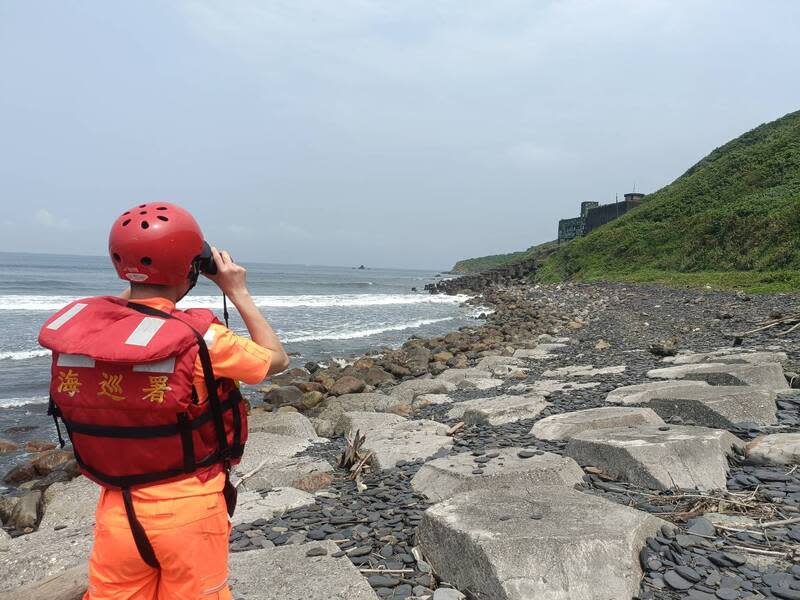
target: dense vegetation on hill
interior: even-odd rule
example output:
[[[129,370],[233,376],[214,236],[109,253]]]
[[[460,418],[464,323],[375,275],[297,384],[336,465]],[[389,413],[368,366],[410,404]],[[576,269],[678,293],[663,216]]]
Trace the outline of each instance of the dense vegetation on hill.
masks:
[[[473,273],[487,270],[523,261],[529,258],[540,257],[544,257],[548,252],[552,252],[557,246],[557,242],[553,241],[530,247],[526,250],[507,254],[501,254],[468,259],[460,261],[452,268],[452,272],[461,273]]]
[[[648,196],[643,205],[612,222],[562,247],[546,261],[538,277],[544,281],[571,279],[607,279],[653,281],[702,282],[702,272],[724,286],[726,278],[718,272],[731,272],[731,286],[734,280],[745,284],[750,278],[743,273],[753,274],[753,281],[772,282],[771,288],[794,289],[800,280],[800,174],[800,115],[799,111],[756,128],[713,151],[671,184]]]

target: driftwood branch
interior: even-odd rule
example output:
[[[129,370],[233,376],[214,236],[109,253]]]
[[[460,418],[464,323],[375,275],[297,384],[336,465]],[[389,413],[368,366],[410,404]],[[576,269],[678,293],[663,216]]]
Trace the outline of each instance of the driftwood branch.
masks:
[[[0,600],[81,600],[88,586],[88,564],[84,563],[56,575],[47,578],[27,585],[7,593],[0,593]]]

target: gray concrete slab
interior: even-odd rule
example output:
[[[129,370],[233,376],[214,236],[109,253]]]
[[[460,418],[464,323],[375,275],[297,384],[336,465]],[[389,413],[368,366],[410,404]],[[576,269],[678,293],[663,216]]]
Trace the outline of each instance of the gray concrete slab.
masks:
[[[242,461],[232,469],[232,477],[235,481],[248,476],[241,486],[241,490],[261,491],[279,487],[304,487],[303,482],[332,471],[332,466],[325,461],[308,457],[296,457],[297,454],[311,445],[312,441],[306,438],[293,437],[257,431],[250,433]]]
[[[752,364],[775,363],[785,365],[788,361],[788,355],[784,352],[771,352],[761,351],[749,352],[737,351],[731,348],[728,348],[706,353],[681,353],[664,361],[675,365],[696,364],[705,362],[724,363],[748,363]]]
[[[426,510],[418,531],[418,542],[426,559],[440,578],[463,590],[470,590],[476,597],[497,600],[618,600],[631,597],[638,592],[641,575],[638,554],[648,536],[655,535],[664,522],[652,516],[597,497],[560,486],[530,486],[515,493],[488,489],[460,493]]]
[[[536,417],[548,404],[542,395],[519,395],[515,396],[503,395],[490,398],[480,398],[457,403],[448,413],[449,417],[462,419],[467,425],[486,423],[493,425],[498,425]]]
[[[488,369],[478,368],[467,368],[463,369],[449,369],[443,372],[436,377],[436,380],[447,381],[456,384],[461,380],[473,378],[471,379],[491,378],[491,373]]]
[[[319,438],[310,420],[302,414],[294,412],[270,412],[253,410],[248,417],[248,427],[250,432],[257,431],[307,439],[315,440]]]
[[[391,395],[406,404],[412,404],[415,398],[421,395],[428,394],[448,393],[455,390],[455,384],[449,381],[441,379],[414,379],[405,381],[392,388]]]
[[[318,435],[329,438],[334,436],[334,429],[337,422],[344,413],[352,411],[371,412],[385,412],[393,407],[406,403],[403,398],[377,393],[344,394],[336,398],[327,398],[323,407],[311,420]]]
[[[498,456],[485,463],[475,463],[475,457],[469,452],[430,461],[424,464],[412,480],[411,484],[414,489],[425,496],[432,502],[438,502],[461,492],[487,488],[498,490],[507,490],[523,489],[529,486],[552,485],[562,485],[571,487],[583,481],[583,471],[574,460],[551,453],[545,453],[527,458],[521,458],[519,454],[521,448],[507,448],[496,451]],[[480,467],[481,473],[475,473],[476,467]]]
[[[371,464],[378,470],[391,468],[401,461],[413,461],[419,459],[427,459],[452,448],[452,439],[446,435],[448,426],[429,420],[408,420],[393,414],[377,414],[353,412],[345,415],[342,430],[347,437],[353,435],[357,429],[367,436],[362,449],[373,454]]]
[[[776,393],[769,388],[753,386],[712,386],[703,381],[665,381],[619,388],[609,393],[606,402],[627,405],[644,405],[652,409],[665,419],[676,416],[702,426],[722,428],[731,428],[740,423],[756,423],[762,425],[769,425],[777,422]]]
[[[789,465],[800,464],[800,433],[780,433],[761,436],[747,444],[746,453],[748,461],[757,464],[772,464]]]
[[[621,365],[597,368],[592,365],[573,365],[550,370],[544,372],[542,377],[549,378],[578,377],[605,376],[622,374],[626,369],[626,365]]]
[[[475,368],[490,371],[494,368],[504,366],[513,367],[521,367],[525,365],[525,362],[519,358],[508,356],[488,356],[479,360]]]
[[[244,600],[378,600],[378,597],[358,570],[347,557],[331,558],[338,548],[334,542],[326,541],[269,549],[235,553],[231,555],[229,580],[233,597]],[[323,549],[326,554],[322,556],[308,556],[310,550]]]
[[[457,389],[462,390],[479,390],[483,391],[496,388],[503,385],[503,381],[498,379],[488,378],[466,378],[457,382]]]
[[[290,487],[283,487],[274,489],[264,493],[244,490],[239,493],[235,512],[232,518],[232,524],[250,523],[260,518],[268,520],[280,515],[287,511],[311,506],[315,504],[314,496],[306,492]]]
[[[540,420],[532,428],[531,433],[540,439],[549,440],[566,440],[579,433],[590,430],[647,425],[664,425],[664,421],[651,408],[617,407],[603,407],[553,415]]]
[[[647,377],[654,379],[676,379],[705,381],[712,385],[723,386],[742,386],[747,385],[765,387],[777,392],[789,390],[789,386],[785,378],[782,366],[776,363],[750,364],[727,364],[718,362],[714,363],[688,364],[656,369],[647,372]]]
[[[583,466],[593,466],[601,469],[609,475],[649,489],[664,490],[673,488],[706,490],[725,489],[729,467],[727,457],[735,447],[743,451],[744,443],[727,431],[699,427],[677,426],[643,426],[635,428],[623,428],[588,431],[572,436],[564,452]]]

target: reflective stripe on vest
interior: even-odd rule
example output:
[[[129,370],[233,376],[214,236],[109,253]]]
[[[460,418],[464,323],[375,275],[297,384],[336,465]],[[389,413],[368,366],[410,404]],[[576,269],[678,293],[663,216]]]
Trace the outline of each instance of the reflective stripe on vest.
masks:
[[[77,303],[59,317],[54,320],[46,326],[47,329],[52,330],[57,330],[67,322],[74,317],[88,305],[84,303]]]
[[[132,371],[137,372],[164,373],[173,373],[175,370],[175,357],[171,357],[160,361],[149,363],[138,364],[133,366]]]
[[[154,317],[146,316],[142,320],[137,326],[124,343],[128,345],[139,346],[147,346],[161,327],[165,324],[165,320]]]
[[[59,354],[57,362],[57,366],[66,367],[74,367],[95,368],[95,360],[90,357],[83,355]]]

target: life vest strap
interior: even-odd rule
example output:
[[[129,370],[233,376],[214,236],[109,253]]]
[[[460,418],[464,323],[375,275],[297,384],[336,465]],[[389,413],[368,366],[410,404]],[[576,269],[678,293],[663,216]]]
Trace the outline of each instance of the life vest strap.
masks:
[[[136,516],[132,500],[130,488],[124,488],[122,492],[125,509],[131,531],[138,551],[142,559],[146,564],[155,569],[160,569],[160,564],[150,541],[143,527]]]

